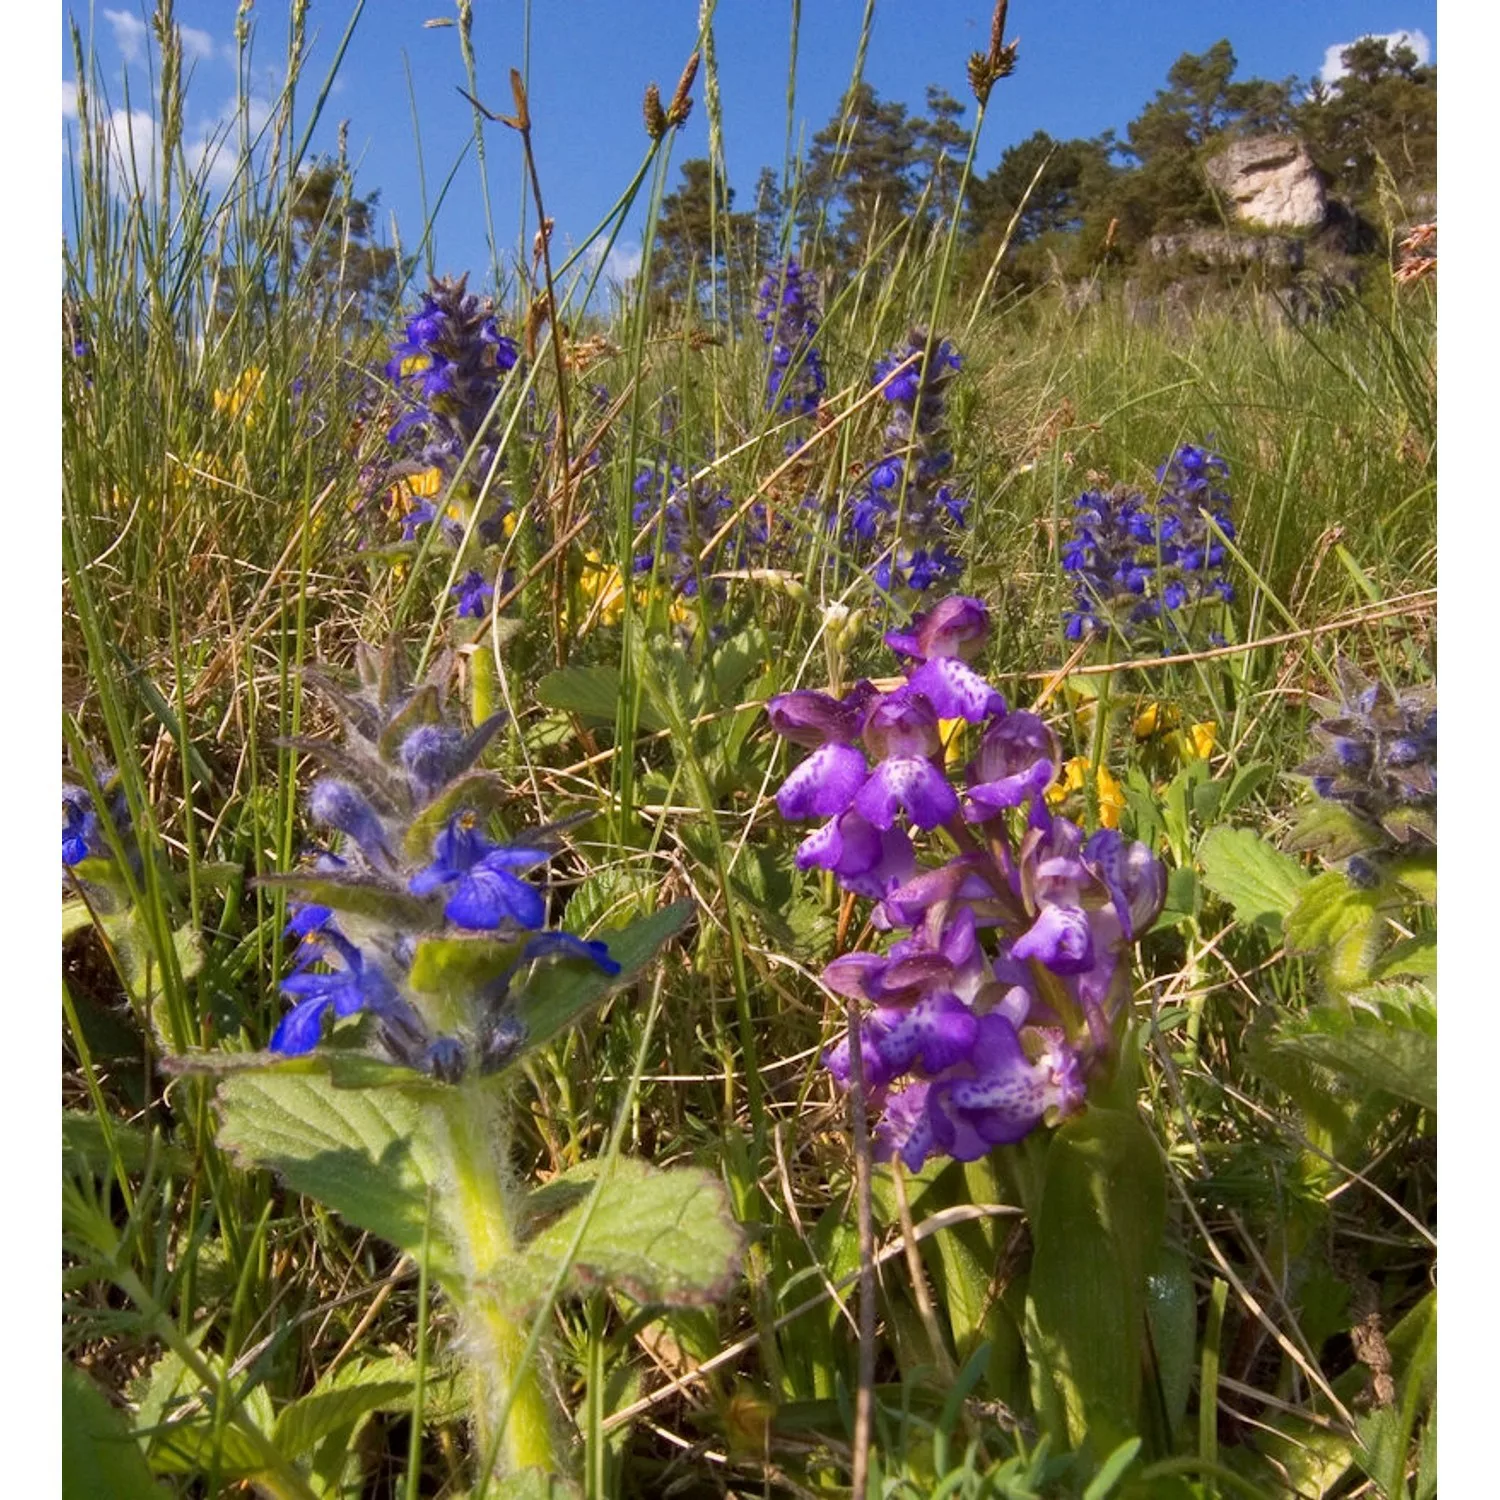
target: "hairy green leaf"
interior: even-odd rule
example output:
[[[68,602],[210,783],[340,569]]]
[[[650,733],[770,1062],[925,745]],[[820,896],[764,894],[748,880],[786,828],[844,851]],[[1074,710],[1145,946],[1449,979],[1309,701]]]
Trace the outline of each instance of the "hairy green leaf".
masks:
[[[1197,852],[1207,887],[1230,904],[1241,922],[1262,924],[1275,932],[1294,907],[1310,880],[1295,859],[1281,852],[1262,836],[1250,830],[1216,827],[1203,837]]]
[[[341,1089],[325,1076],[263,1073],[245,1073],[224,1080],[219,1091],[222,1119],[218,1143],[245,1164],[271,1168],[296,1191],[315,1197],[355,1224],[412,1253],[419,1253],[425,1237],[429,1190],[441,1180],[442,1160],[423,1124],[431,1112],[423,1109],[424,1088]],[[453,1261],[447,1226],[435,1218],[431,1228],[431,1263],[434,1275],[446,1275]]]
[[[633,1158],[620,1158],[598,1184],[601,1164],[591,1162],[552,1182],[528,1200],[532,1215],[546,1214],[567,1203],[560,1215],[530,1237],[514,1268],[507,1273],[505,1293],[525,1305],[544,1295],[583,1225],[582,1237],[568,1271],[572,1287],[583,1288],[604,1284],[620,1289],[636,1301],[648,1305],[693,1306],[719,1299],[730,1289],[743,1248],[743,1236],[733,1217],[722,1183],[698,1168],[657,1169]]]

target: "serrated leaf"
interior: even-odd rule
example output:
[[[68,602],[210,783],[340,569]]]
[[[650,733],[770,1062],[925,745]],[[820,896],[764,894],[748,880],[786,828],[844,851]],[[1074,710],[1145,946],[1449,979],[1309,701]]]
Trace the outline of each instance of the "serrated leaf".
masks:
[[[308,1453],[325,1437],[343,1427],[355,1424],[363,1417],[377,1410],[401,1409],[409,1405],[414,1387],[414,1377],[409,1375],[405,1379],[363,1380],[315,1390],[292,1402],[277,1416],[272,1435],[277,1450],[290,1457],[299,1457]]]
[[[611,992],[634,979],[668,940],[684,928],[693,915],[693,903],[681,900],[633,922],[623,929],[602,931],[594,935],[607,943],[611,957],[622,966],[618,975],[608,975],[586,961],[563,961],[537,966],[523,988],[514,997],[514,1011],[525,1030],[527,1047],[537,1046],[551,1038]]]
[[[166,1500],[169,1492],[155,1482],[135,1436],[122,1415],[113,1407],[100,1389],[83,1373],[64,1360],[62,1375],[62,1495],[65,1500],[88,1500],[106,1496],[113,1500]]]
[[[1298,863],[1252,830],[1216,827],[1202,838],[1196,854],[1203,868],[1203,880],[1210,890],[1232,905],[1239,920],[1277,930],[1294,907],[1310,880]]]
[[[523,1252],[507,1270],[503,1291],[524,1306],[544,1295],[583,1224],[582,1238],[568,1272],[573,1287],[613,1286],[644,1305],[697,1306],[722,1298],[731,1288],[743,1247],[743,1236],[733,1216],[721,1181],[699,1168],[657,1169],[633,1158],[620,1158],[600,1185],[591,1180],[603,1167],[593,1162],[555,1181],[529,1201],[533,1212],[559,1204],[569,1192],[577,1201],[527,1241]]]
[[[1437,975],[1438,955],[1436,933],[1422,933],[1393,945],[1376,966],[1372,976],[1377,979],[1404,977],[1435,979]]]
[[[444,1161],[424,1127],[423,1089],[344,1090],[322,1076],[255,1073],[231,1077],[221,1085],[218,1098],[223,1112],[218,1143],[244,1163],[273,1169],[293,1190],[315,1197],[357,1225],[416,1255],[421,1251],[427,1226],[429,1190],[444,1180]],[[447,1229],[433,1209],[430,1265],[440,1278],[449,1273],[453,1258]]]
[[[610,665],[572,666],[547,674],[536,686],[536,697],[544,706],[576,714],[581,718],[601,724],[614,725],[617,719],[621,693],[621,676],[618,668]],[[638,708],[637,725],[642,731],[653,732],[665,729],[666,723],[644,697]]]
[[[1437,1046],[1434,1015],[1425,1015],[1418,1009],[1392,1014],[1389,1010],[1374,1014],[1360,1006],[1329,1005],[1316,1008],[1303,1017],[1283,1022],[1272,1039],[1272,1047],[1328,1069],[1352,1081],[1358,1089],[1383,1091],[1435,1111],[1437,1107]],[[1398,998],[1402,987],[1391,987]],[[1366,991],[1366,998],[1380,993]]]
[[[1096,1446],[1116,1446],[1138,1429],[1148,1269],[1156,1264],[1165,1231],[1166,1191],[1160,1153],[1153,1137],[1136,1115],[1093,1107],[1060,1126],[1049,1145],[1041,1201],[1034,1228],[1035,1248],[1028,1306],[1030,1357],[1044,1386],[1042,1408],[1060,1408],[1066,1431],[1055,1434],[1075,1448],[1090,1436]],[[1056,1398],[1046,1399],[1045,1386],[1050,1386]]]
[[[1285,924],[1288,950],[1294,952],[1313,952],[1323,948],[1331,948],[1345,936],[1367,926],[1377,910],[1378,899],[1374,894],[1355,887],[1341,872],[1329,871],[1312,879],[1304,888]]]
[[[1306,809],[1284,841],[1287,848],[1294,851],[1313,851],[1329,862],[1339,862],[1354,854],[1365,852],[1378,846],[1383,840],[1378,830],[1344,806],[1329,801],[1319,801]]]

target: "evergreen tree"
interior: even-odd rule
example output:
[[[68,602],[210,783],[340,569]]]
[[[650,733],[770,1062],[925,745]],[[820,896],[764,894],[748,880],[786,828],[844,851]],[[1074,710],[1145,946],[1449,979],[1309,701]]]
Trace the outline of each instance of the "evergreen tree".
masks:
[[[836,115],[815,135],[806,167],[802,208],[799,216],[805,239],[816,238],[821,220],[824,244],[831,250],[831,257],[847,269],[863,262],[891,231],[910,219],[916,203],[916,137],[904,103],[881,100],[871,85],[860,81],[844,98]]]
[[[1296,124],[1308,142],[1311,155],[1329,179],[1331,191],[1358,207],[1372,209],[1378,160],[1384,160],[1403,194],[1432,189],[1436,179],[1436,69],[1419,64],[1415,53],[1402,43],[1393,47],[1382,37],[1363,37],[1342,52],[1346,73],[1330,85],[1315,84],[1296,116]]]

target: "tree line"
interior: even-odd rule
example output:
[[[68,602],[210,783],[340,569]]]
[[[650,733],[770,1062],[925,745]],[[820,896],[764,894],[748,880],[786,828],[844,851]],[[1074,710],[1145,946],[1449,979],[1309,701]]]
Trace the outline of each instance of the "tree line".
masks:
[[[1128,264],[1153,233],[1225,221],[1202,165],[1235,138],[1293,132],[1302,138],[1332,197],[1357,216],[1380,221],[1383,173],[1403,197],[1432,190],[1436,177],[1436,71],[1404,44],[1366,36],[1343,51],[1344,74],[1332,82],[1235,78],[1237,60],[1227,38],[1199,54],[1183,53],[1168,71],[1166,83],[1118,136],[1111,129],[1096,137],[1058,140],[1041,130],[1007,149],[991,172],[973,177],[959,202],[967,133],[964,104],[931,85],[920,115],[861,81],[846,93],[789,185],[768,168],[761,171],[749,207],[736,208],[736,194],[705,159],[685,160],[677,188],[663,199],[651,258],[651,296],[664,316],[688,305],[713,276],[748,295],[759,272],[788,250],[837,276],[889,258],[958,221],[961,238],[960,276],[982,276],[1009,231],[1003,286]]]

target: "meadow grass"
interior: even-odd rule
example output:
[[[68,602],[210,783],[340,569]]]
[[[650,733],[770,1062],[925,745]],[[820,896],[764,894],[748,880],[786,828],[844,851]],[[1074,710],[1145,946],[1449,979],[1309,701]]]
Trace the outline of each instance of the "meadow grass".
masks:
[[[725,1305],[661,1314],[604,1291],[551,1307],[549,1379],[577,1417],[577,1470],[587,1494],[832,1493],[847,1485],[857,1375],[854,1288],[861,1261],[846,1101],[816,1063],[844,1023],[817,970],[861,935],[832,884],[799,870],[770,795],[786,765],[758,706],[775,693],[892,672],[879,634],[910,611],[837,560],[843,543],[798,517],[799,495],[847,496],[881,445],[870,365],[917,326],[953,340],[964,357],[948,406],[956,471],[974,494],[961,589],[989,603],[996,630],[984,664],[1014,706],[1041,706],[1069,754],[1104,763],[1165,807],[1159,838],[1180,871],[1217,817],[1201,783],[1247,786],[1232,819],[1275,843],[1306,794],[1287,774],[1306,756],[1310,695],[1330,691],[1341,652],[1400,684],[1430,680],[1436,639],[1431,299],[1422,287],[1299,332],[1223,310],[1180,328],[1134,326],[1115,303],[1070,314],[1051,293],[1000,304],[959,285],[945,236],[871,247],[868,263],[828,297],[819,342],[829,387],[815,444],[787,470],[788,420],[766,409],[766,346],[721,279],[657,322],[639,283],[600,313],[583,257],[552,268],[575,333],[557,361],[548,320],[488,416],[520,518],[505,548],[512,598],[482,622],[454,620],[457,557],[431,545],[393,564],[379,507],[388,420],[365,397],[396,332],[350,315],[351,290],[294,254],[293,183],[329,81],[303,82],[295,27],[285,96],[258,136],[242,114],[227,195],[175,147],[144,181],[110,168],[103,79],[80,42],[81,126],[64,270],[68,332],[88,347],[64,372],[64,748],[72,765],[116,767],[144,859],[128,870],[135,956],[80,924],[64,946],[65,1353],[125,1415],[170,1493],[219,1494],[247,1472],[264,1494],[462,1495],[475,1480],[464,1396],[450,1368],[453,1328],[428,1294],[426,1268],[220,1149],[210,1083],[160,1073],[164,1054],[265,1047],[283,1011],[285,895],[255,880],[293,867],[306,843],[306,758],[283,742],[330,727],[301,673],[396,633],[424,661],[456,644],[466,696],[511,712],[490,753],[534,824],[583,813],[552,890],[580,934],[685,897],[698,921],[656,968],[592,1019],[528,1055],[515,1162],[545,1179],[608,1150],[705,1166],[723,1181],[748,1241],[741,1280]],[[1051,1442],[1005,1286],[1026,1275],[1029,1231],[1013,1181],[1027,1157],[875,1177],[880,1283],[870,1494],[1423,1494],[1430,1467],[1419,1345],[1432,1240],[1434,1111],[1330,1083],[1306,1060],[1276,1063],[1267,1035],[1325,1002],[1322,971],[1201,887],[1142,944],[1139,1105],[1164,1155],[1186,1362],[1156,1370],[1163,1405],[1139,1452]],[[1100,670],[1061,633],[1071,588],[1058,564],[1075,494],[1117,481],[1143,487],[1182,442],[1207,443],[1230,461],[1238,590],[1223,648]],[[633,481],[660,454],[731,498],[779,506],[793,539],[782,557],[700,589],[694,646],[667,619],[661,560],[605,619],[585,556],[628,573],[641,540]],[[275,1416],[339,1370],[352,1385],[391,1382],[311,1468]],[[1215,750],[1193,780],[1146,766],[1130,722],[1150,702],[1215,727]],[[602,245],[642,200],[649,239],[671,165],[668,129],[599,231]],[[605,685],[595,712],[537,686],[563,663]],[[520,143],[485,124],[490,176],[520,184]],[[182,112],[169,44],[154,103],[168,143]],[[501,319],[519,336],[524,317],[527,256],[508,270]],[[558,437],[600,460],[563,474]],[[1361,1396],[1383,1367],[1398,1399]],[[572,420],[557,428],[559,375],[568,382]],[[402,230],[441,269],[436,236]]]

